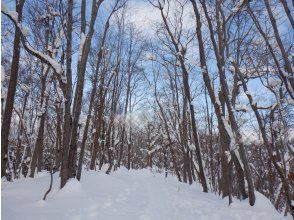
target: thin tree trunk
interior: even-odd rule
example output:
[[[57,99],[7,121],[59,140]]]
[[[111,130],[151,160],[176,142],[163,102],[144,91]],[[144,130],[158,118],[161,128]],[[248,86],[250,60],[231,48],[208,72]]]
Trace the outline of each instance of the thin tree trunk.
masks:
[[[188,77],[188,72],[185,66],[184,62],[183,51],[180,51],[179,47],[170,29],[166,18],[163,11],[163,7],[161,6],[159,7],[161,14],[161,16],[164,22],[166,30],[167,30],[169,37],[170,37],[175,48],[177,53],[181,53],[180,57],[179,55],[178,57],[182,71],[184,88],[185,94],[187,97],[189,105],[191,120],[192,131],[194,140],[196,156],[199,168],[199,179],[202,185],[203,189],[204,192],[208,192],[208,189],[204,172],[200,149],[198,133],[196,125],[194,107],[192,103],[190,92],[189,82]]]
[[[86,14],[86,7],[82,7],[81,10],[82,23],[81,28],[81,46],[80,44],[81,50],[79,56],[77,68],[78,72],[77,83],[74,100],[73,107],[73,118],[71,134],[71,139],[69,153],[69,165],[68,163],[69,171],[69,177],[76,177],[76,172],[77,166],[76,168],[77,148],[77,142],[79,134],[78,131],[79,122],[81,111],[84,86],[85,75],[86,67],[90,50],[92,38],[94,33],[94,27],[98,11],[103,0],[98,0],[97,4],[95,0],[93,0],[92,4],[91,21],[90,19],[89,31],[86,37],[85,36],[86,27],[84,22]],[[83,5],[85,5],[87,1],[83,0]],[[82,37],[85,37],[85,40],[83,41]]]
[[[103,47],[105,42],[106,36],[109,26],[109,21],[110,17],[108,17],[108,19],[105,25],[103,35],[98,54],[98,58],[96,66],[96,70],[95,75],[93,81],[93,85],[90,97],[88,113],[84,130],[81,146],[81,149],[78,163],[77,174],[77,179],[80,180],[81,178],[82,166],[84,155],[85,148],[86,142],[88,135],[88,131],[90,123],[91,116],[94,103],[95,96],[97,91],[97,83],[99,70],[103,55]]]

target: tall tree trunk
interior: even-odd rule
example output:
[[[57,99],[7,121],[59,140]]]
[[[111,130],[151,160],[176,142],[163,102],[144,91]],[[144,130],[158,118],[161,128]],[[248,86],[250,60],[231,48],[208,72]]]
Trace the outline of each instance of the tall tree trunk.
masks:
[[[6,176],[6,164],[8,156],[9,135],[10,129],[11,120],[13,111],[14,100],[16,89],[18,77],[19,68],[20,50],[21,32],[19,28],[15,26],[15,30],[13,46],[13,56],[11,66],[10,78],[8,88],[5,108],[4,111],[2,124],[1,131],[1,177]],[[22,13],[25,0],[19,0],[16,4],[16,11],[18,15],[18,22],[22,22]]]
[[[102,72],[100,80],[98,96],[98,100],[99,104],[98,105],[97,118],[94,136],[92,153],[91,158],[90,165],[90,169],[93,170],[95,169],[95,161],[96,161],[99,144],[100,133],[101,131],[103,114],[104,110],[105,96],[105,91],[104,86],[105,76],[106,72]]]
[[[156,88],[156,82],[155,85],[155,95],[156,101],[159,107],[161,114],[162,119],[163,117],[164,126],[167,136],[168,140],[168,144],[167,147],[168,147],[170,151],[175,172],[179,181],[182,182],[182,181],[176,158],[175,152],[172,146],[173,146],[173,143],[170,134],[167,120],[165,116],[165,114],[163,108],[158,99]]]
[[[288,5],[286,0],[280,0],[280,1],[282,4],[286,14],[290,22],[293,29],[294,29],[294,20],[292,14],[291,16],[291,12]]]
[[[69,157],[68,152],[70,143],[71,135],[72,122],[71,111],[71,104],[72,82],[72,72],[71,68],[72,60],[72,42],[73,20],[73,0],[68,0],[68,4],[67,27],[67,31],[66,36],[67,34],[66,56],[66,81],[67,81],[65,85],[65,105],[64,116],[63,139],[62,149],[61,168],[60,174],[61,178],[61,188],[63,188],[66,183],[67,182],[69,173],[68,169]]]
[[[109,23],[110,15],[105,25],[103,35],[98,54],[98,58],[97,60],[95,74],[94,76],[92,89],[90,97],[88,113],[84,130],[81,146],[81,149],[78,163],[77,174],[77,179],[80,180],[81,178],[82,167],[86,142],[88,135],[88,131],[90,123],[91,116],[94,103],[94,101],[97,91],[97,85],[98,75],[100,67],[101,62],[103,57],[103,49],[107,33],[109,27]]]
[[[132,72],[131,68],[131,64],[132,46],[130,42],[130,45],[128,55],[128,64],[127,69],[128,67],[128,73],[127,86],[126,99],[124,109],[123,124],[121,137],[120,144],[119,154],[118,163],[118,167],[120,167],[121,162],[123,155],[123,148],[125,140],[125,136],[126,122],[126,118],[129,101],[130,92],[131,88],[130,84],[131,82]]]
[[[37,139],[35,145],[34,150],[31,161],[30,168],[30,172],[29,177],[34,177],[36,167],[38,161],[38,172],[39,170],[39,164],[41,163],[43,150],[45,124],[46,118],[48,101],[49,97],[49,94],[45,94],[47,91],[46,90],[47,84],[46,82],[49,71],[51,71],[49,67],[45,66],[43,70],[44,75],[43,73],[41,80],[42,87],[41,96],[40,106],[39,113],[37,114],[41,114],[38,116],[40,121],[39,124]],[[51,84],[50,80],[48,83]]]
[[[286,201],[288,206],[290,210],[291,215],[294,217],[294,208],[291,202],[290,193],[290,185],[287,178],[284,173],[282,168],[276,160],[273,153],[273,144],[270,143],[267,136],[265,127],[262,121],[262,118],[258,110],[258,108],[251,95],[249,92],[247,85],[243,76],[238,66],[233,62],[234,67],[242,82],[243,89],[247,97],[257,120],[262,137],[263,140],[268,152],[270,158],[270,162],[273,163],[274,166],[283,184],[284,192],[285,190]]]
[[[103,0],[98,0],[97,4],[95,0],[93,0],[92,5],[91,19],[90,21],[89,30],[87,35],[85,38],[86,26],[85,20],[86,14],[86,8],[85,6],[86,2],[87,1],[83,0],[81,10],[81,16],[82,20],[81,31],[80,54],[79,55],[77,68],[78,72],[77,81],[73,106],[73,118],[71,134],[71,139],[69,153],[69,165],[68,163],[69,171],[69,178],[76,177],[76,172],[77,166],[76,168],[77,150],[77,142],[79,134],[78,131],[79,122],[81,111],[84,86],[85,75],[86,67],[90,50],[92,38],[94,33],[94,27],[98,11]]]
[[[168,24],[167,18],[164,14],[163,7],[159,5],[161,16],[165,25],[165,27],[172,42],[175,48],[178,55],[178,58],[182,72],[183,77],[184,91],[186,96],[188,100],[190,112],[191,120],[191,124],[194,142],[197,161],[199,168],[199,176],[198,176],[203,188],[203,192],[208,192],[208,189],[204,172],[202,160],[201,155],[200,146],[197,128],[196,125],[194,107],[192,103],[192,101],[190,91],[188,72],[185,65],[184,60],[184,51],[180,51],[179,46],[172,33]]]
[[[15,177],[18,178],[20,177],[21,164],[22,160],[21,154],[22,142],[22,136],[25,131],[24,130],[22,125],[20,124],[22,123],[20,120],[19,125],[19,131],[18,144],[16,154],[16,163],[15,167],[16,167],[15,173]],[[28,91],[25,95],[24,100],[23,108],[21,114],[21,118],[23,118],[25,113],[27,102],[29,95]]]

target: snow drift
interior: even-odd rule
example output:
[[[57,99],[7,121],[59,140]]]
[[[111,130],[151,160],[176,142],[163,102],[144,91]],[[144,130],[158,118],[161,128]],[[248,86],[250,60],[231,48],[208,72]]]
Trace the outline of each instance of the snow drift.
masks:
[[[220,220],[254,220],[267,219],[267,220],[290,219],[291,217],[285,218],[277,212],[268,200],[259,193],[256,193],[257,200],[254,207],[249,206],[248,201],[242,201],[234,200],[233,204],[229,207],[227,200],[223,200],[218,196],[211,193],[203,193],[197,184],[190,186],[187,184],[179,183],[176,178],[170,176],[166,178],[161,174],[153,172],[149,170],[134,170],[128,171],[124,167],[108,176],[103,172],[85,172],[80,183],[75,179],[70,180],[63,189],[59,190],[60,180],[57,173],[54,174],[54,179],[53,188],[46,201],[42,200],[43,195],[48,188],[50,175],[44,172],[37,175],[35,179],[29,178],[17,180],[13,182],[8,182],[2,181],[2,220],[17,220],[64,219],[68,219],[72,220],[76,219],[127,220],[203,220],[207,219]]]

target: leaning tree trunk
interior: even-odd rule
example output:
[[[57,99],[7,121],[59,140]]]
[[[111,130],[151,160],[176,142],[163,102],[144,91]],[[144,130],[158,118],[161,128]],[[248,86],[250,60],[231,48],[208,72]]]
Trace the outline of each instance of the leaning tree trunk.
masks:
[[[252,95],[249,92],[247,85],[243,76],[238,66],[233,62],[234,63],[232,63],[235,68],[236,73],[237,73],[240,78],[242,83],[243,89],[249,101],[249,103],[254,113],[258,123],[262,138],[267,149],[270,159],[270,161],[274,166],[282,182],[286,198],[286,202],[289,208],[291,214],[294,218],[294,208],[291,201],[290,194],[290,185],[289,181],[285,175],[283,170],[279,164],[274,156],[273,150],[273,146],[272,145],[268,139],[266,132],[266,130],[257,106],[253,99]]]
[[[103,37],[100,46],[98,54],[98,58],[96,66],[95,74],[93,82],[93,86],[90,97],[88,113],[84,130],[81,146],[81,149],[78,163],[77,174],[77,179],[80,180],[81,178],[82,167],[84,154],[86,143],[86,142],[88,135],[88,131],[90,123],[91,116],[94,102],[95,96],[97,92],[97,83],[99,70],[100,66],[103,56],[103,49],[106,37],[107,32],[109,27],[109,22],[111,15],[109,16],[104,28]]]
[[[78,72],[77,83],[73,107],[73,119],[71,135],[71,139],[69,153],[69,165],[68,163],[69,171],[69,177],[76,177],[76,166],[77,150],[78,130],[80,115],[81,113],[84,85],[86,66],[90,50],[92,38],[94,34],[94,27],[98,11],[103,0],[99,0],[97,4],[95,0],[92,6],[92,10],[90,24],[88,33],[86,37],[85,36],[86,27],[85,19],[86,7],[82,7],[81,14],[82,19],[81,32],[81,38],[85,37],[85,39],[81,39],[80,51],[78,63],[77,68]],[[85,4],[85,1],[82,2]]]

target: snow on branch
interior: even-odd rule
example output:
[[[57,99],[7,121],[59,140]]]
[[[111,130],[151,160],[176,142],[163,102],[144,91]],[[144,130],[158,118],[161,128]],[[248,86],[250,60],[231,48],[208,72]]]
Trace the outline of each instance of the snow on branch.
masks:
[[[85,34],[82,32],[81,35],[80,43],[78,57],[79,62],[81,62],[82,59],[84,46],[86,38]]]
[[[238,2],[237,3],[234,8],[233,7],[231,11],[234,13],[236,13],[241,10],[242,7],[246,4],[246,0],[241,0]]]
[[[231,14],[227,17],[226,22],[229,20],[235,15],[243,9],[249,2],[248,0],[239,0],[236,4],[231,10]]]
[[[18,13],[14,11],[10,11],[6,6],[5,3],[1,2],[1,12],[7,16],[15,25],[18,30],[20,31],[21,35],[21,39],[23,44],[25,48],[29,53],[43,61],[45,63],[52,67],[56,72],[57,74],[61,74],[62,72],[62,67],[60,63],[54,59],[53,59],[49,56],[37,50],[36,50],[32,47],[31,47],[26,38],[26,34],[28,33],[27,28],[23,28],[21,23],[18,20]]]

